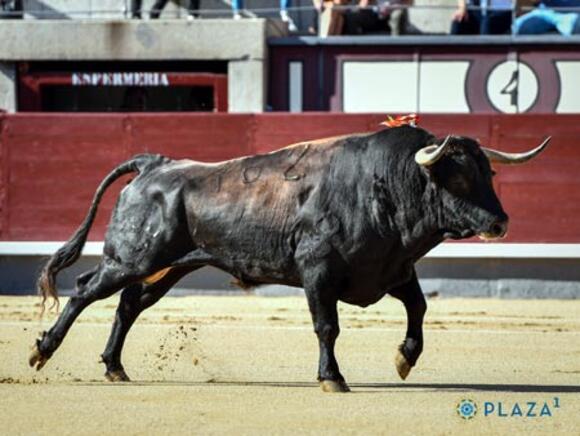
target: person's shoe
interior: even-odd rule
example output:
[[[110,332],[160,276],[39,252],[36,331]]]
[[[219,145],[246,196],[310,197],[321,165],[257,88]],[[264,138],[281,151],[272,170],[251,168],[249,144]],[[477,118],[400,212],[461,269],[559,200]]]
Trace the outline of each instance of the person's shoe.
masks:
[[[238,12],[235,12],[233,15],[233,19],[236,20],[240,20],[242,19],[242,15]]]
[[[290,32],[295,32],[298,30],[293,20],[288,14],[289,13],[285,10],[281,10],[280,12],[280,16],[283,22],[287,24],[289,33]]]

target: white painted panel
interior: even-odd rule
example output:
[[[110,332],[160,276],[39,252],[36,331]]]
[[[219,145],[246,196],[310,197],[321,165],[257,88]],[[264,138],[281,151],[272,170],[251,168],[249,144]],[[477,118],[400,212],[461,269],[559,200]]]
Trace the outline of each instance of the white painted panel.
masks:
[[[469,61],[451,61],[447,62],[443,61],[436,62],[430,61],[420,62],[419,89],[419,112],[442,113],[470,113],[465,94],[465,86],[466,76],[469,66]]]
[[[289,63],[289,100],[289,112],[303,112],[303,64],[299,61],[293,61]]]
[[[373,62],[362,62],[348,61],[343,63],[343,112],[417,112],[417,90],[418,64],[414,62],[399,62],[395,61]]]
[[[425,257],[430,258],[521,258],[552,258],[556,259],[575,258],[580,258],[580,244],[570,243],[444,243],[439,245],[429,252]]]
[[[556,61],[556,66],[560,79],[560,99],[556,111],[558,113],[580,113],[580,61]]]
[[[533,258],[576,259],[580,258],[580,244],[567,243],[443,243],[431,250],[425,257],[430,258]],[[0,256],[26,256],[51,255],[59,249],[65,242],[61,241],[0,241]],[[91,241],[86,243],[82,254],[86,256],[98,256],[102,254],[104,243]]]
[[[0,241],[0,256],[48,256],[53,254],[66,243],[64,241]],[[98,242],[88,241],[83,248],[82,254],[91,256],[102,255],[104,244],[102,241]]]

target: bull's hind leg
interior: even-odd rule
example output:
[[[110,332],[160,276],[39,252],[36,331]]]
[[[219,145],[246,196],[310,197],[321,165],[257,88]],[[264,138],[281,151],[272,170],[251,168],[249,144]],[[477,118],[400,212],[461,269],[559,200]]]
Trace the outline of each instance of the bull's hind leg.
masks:
[[[123,290],[116,314],[112,330],[105,349],[101,357],[106,366],[106,371],[105,376],[108,380],[113,382],[124,381],[130,381],[121,362],[122,349],[127,335],[131,327],[141,312],[154,304],[168,292],[182,277],[192,271],[192,268],[187,269],[180,268],[171,271],[157,282],[151,284],[139,283],[130,285]]]
[[[394,297],[403,302],[407,313],[407,330],[405,339],[398,349],[395,359],[395,363],[398,374],[404,380],[415,365],[423,349],[423,335],[422,328],[423,320],[427,307],[426,302],[415,273],[414,272],[412,279],[407,283],[389,292]]]
[[[60,345],[74,321],[86,307],[95,301],[106,298],[130,283],[137,280],[141,277],[109,258],[104,258],[95,271],[91,272],[78,280],[78,293],[70,298],[55,324],[48,332],[43,332],[42,337],[37,340],[35,348],[29,360],[30,366],[36,366],[37,370],[41,369]]]

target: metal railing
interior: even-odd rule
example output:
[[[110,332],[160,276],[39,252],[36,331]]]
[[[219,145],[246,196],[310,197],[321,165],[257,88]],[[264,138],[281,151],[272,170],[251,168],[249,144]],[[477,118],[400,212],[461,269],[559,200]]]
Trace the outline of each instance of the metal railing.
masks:
[[[128,20],[133,18],[129,0],[119,0],[119,8],[114,9],[108,8],[72,9],[60,10],[52,9],[47,5],[43,8],[37,8],[41,1],[13,0],[0,0],[0,19],[84,19],[113,19]],[[418,5],[389,4],[386,2],[381,4],[391,10],[400,9],[411,10],[418,10],[450,11],[448,23],[452,23],[451,12],[458,9],[456,5],[434,5],[430,4]],[[195,13],[207,18],[227,17],[232,15],[230,0],[218,0],[221,8],[205,9],[196,9]],[[538,8],[531,6],[518,7],[513,1],[511,9],[474,6],[468,6],[468,10],[488,12],[500,10],[505,11],[511,11],[513,23],[519,14],[529,12]],[[280,7],[261,7],[241,10],[242,16],[249,17],[272,16],[280,12]],[[181,6],[164,11],[160,19],[183,19],[189,17],[189,12],[186,7]],[[363,7],[355,5],[342,5],[336,4],[331,6],[333,11],[350,12],[365,10],[379,11],[382,5],[374,5]],[[320,15],[323,9],[312,5],[304,6],[291,6],[287,8],[287,12],[296,14],[305,12],[318,14],[318,22],[320,22]],[[580,14],[580,5],[570,7],[547,7],[543,9],[558,12],[574,12]],[[143,8],[141,12],[144,18],[149,20],[148,15],[152,10]]]

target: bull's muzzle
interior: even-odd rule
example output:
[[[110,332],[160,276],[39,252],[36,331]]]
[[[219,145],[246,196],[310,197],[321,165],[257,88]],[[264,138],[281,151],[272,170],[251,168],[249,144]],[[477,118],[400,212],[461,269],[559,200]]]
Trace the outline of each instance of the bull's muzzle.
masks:
[[[503,238],[507,235],[508,227],[508,220],[507,219],[503,220],[498,220],[494,222],[490,225],[488,230],[482,232],[478,235],[480,239],[487,240],[494,240]]]

